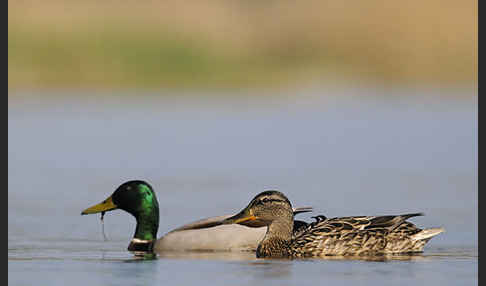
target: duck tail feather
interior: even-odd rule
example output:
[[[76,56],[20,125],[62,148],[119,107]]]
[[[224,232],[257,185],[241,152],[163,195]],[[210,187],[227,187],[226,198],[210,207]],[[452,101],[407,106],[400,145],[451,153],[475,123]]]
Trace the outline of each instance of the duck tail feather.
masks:
[[[424,229],[421,231],[411,236],[412,239],[415,240],[424,240],[429,239],[445,231],[446,230],[442,227],[438,227],[440,228],[432,228]]]

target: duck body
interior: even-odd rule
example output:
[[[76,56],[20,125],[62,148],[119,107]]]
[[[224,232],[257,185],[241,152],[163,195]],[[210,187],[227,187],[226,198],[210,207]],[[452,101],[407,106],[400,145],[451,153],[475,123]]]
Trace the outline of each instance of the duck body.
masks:
[[[241,225],[232,225],[204,226],[206,222],[219,221],[232,216],[230,215],[225,215],[205,219],[195,222],[171,231],[158,239],[154,248],[155,252],[170,251],[256,251],[258,244],[263,238],[266,232],[266,227],[253,228]]]
[[[226,219],[223,223],[240,223],[249,220],[265,222],[268,227],[265,236],[258,246],[256,253],[258,258],[273,257],[288,257],[293,258],[335,256],[368,256],[413,253],[422,252],[425,244],[434,236],[444,231],[443,228],[420,229],[406,219],[424,214],[418,213],[399,215],[373,216],[360,216],[338,217],[329,219],[319,215],[314,222],[309,224],[290,235],[293,230],[289,221],[293,219],[290,202],[282,193],[275,191],[266,191],[256,196],[245,209],[233,217]]]
[[[360,256],[386,255],[395,254],[416,253],[423,252],[423,248],[428,241],[434,236],[444,231],[443,228],[420,229],[410,222],[405,220],[411,217],[424,215],[420,213],[415,214],[376,216],[361,216],[341,217],[333,218],[311,224],[305,229],[300,232],[290,243],[290,251],[289,255],[295,257],[309,257],[328,256],[332,255],[343,256],[355,255]]]

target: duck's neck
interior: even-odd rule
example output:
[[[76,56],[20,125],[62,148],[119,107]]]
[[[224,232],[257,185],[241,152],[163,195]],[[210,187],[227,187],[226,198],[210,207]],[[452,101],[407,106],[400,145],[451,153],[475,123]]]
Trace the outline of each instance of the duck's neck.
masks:
[[[136,217],[137,223],[135,232],[134,239],[145,240],[155,240],[157,234],[159,223],[159,212],[158,208],[157,208],[148,213],[143,213]]]
[[[283,217],[274,221],[268,226],[266,234],[264,238],[260,243],[257,249],[257,257],[287,257],[291,256],[291,246],[293,227],[293,217],[289,218],[283,218]]]
[[[136,217],[137,223],[134,239],[147,240],[155,240],[157,234],[159,223],[159,208],[157,199],[155,194],[152,189],[145,185],[139,185],[140,201],[136,210],[131,213]]]
[[[158,229],[159,219],[159,211],[157,207],[148,212],[146,212],[136,215],[137,224],[134,236],[129,245],[128,248],[129,251],[153,252],[153,248],[155,243]]]

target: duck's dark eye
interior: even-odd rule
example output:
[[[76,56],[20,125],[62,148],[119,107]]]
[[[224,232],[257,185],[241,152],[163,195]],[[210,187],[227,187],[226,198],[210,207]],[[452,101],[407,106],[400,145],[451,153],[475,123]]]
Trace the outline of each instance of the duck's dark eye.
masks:
[[[262,203],[266,203],[270,201],[270,199],[266,198],[265,197],[262,201],[264,202]]]

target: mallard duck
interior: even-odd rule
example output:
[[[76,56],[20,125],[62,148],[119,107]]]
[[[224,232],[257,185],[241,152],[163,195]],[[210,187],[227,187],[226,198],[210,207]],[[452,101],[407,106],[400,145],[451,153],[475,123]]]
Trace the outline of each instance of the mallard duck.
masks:
[[[242,211],[235,215],[222,221],[223,224],[240,224],[250,221],[262,223],[267,225],[267,232],[257,248],[256,253],[257,258],[270,257],[319,257],[332,255],[347,256],[365,256],[422,252],[425,244],[434,236],[442,232],[443,228],[420,229],[406,219],[424,214],[418,213],[399,215],[375,216],[356,216],[329,218],[317,216],[315,222],[309,224],[297,232],[293,232],[293,215],[291,203],[283,193],[276,191],[264,191],[256,196]]]
[[[83,215],[108,212],[117,209],[123,210],[133,215],[137,223],[134,236],[128,247],[128,251],[163,251],[172,250],[176,251],[185,250],[244,250],[255,251],[259,242],[265,235],[266,227],[257,221],[253,222],[249,221],[240,225],[222,225],[221,221],[234,215],[233,214],[207,218],[184,225],[169,232],[160,238],[156,239],[159,223],[159,207],[156,195],[152,187],[147,182],[139,180],[132,180],[124,183],[117,188],[112,195],[100,203],[84,210],[81,214]],[[310,212],[313,208],[307,207],[293,209],[293,214]],[[300,221],[295,221],[296,229],[301,229],[308,224]]]

